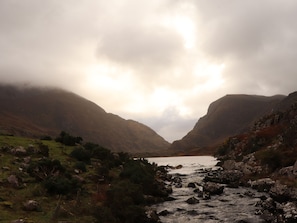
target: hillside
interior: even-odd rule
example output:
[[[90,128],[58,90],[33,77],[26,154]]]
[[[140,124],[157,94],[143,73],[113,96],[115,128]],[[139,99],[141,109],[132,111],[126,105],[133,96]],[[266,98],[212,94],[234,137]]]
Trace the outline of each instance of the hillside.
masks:
[[[222,168],[214,171],[206,177],[206,180],[214,183],[227,185],[227,187],[237,187],[239,186],[250,187],[260,192],[265,192],[264,196],[256,205],[259,209],[257,213],[260,215],[264,222],[277,222],[286,223],[297,222],[297,139],[297,93],[294,92],[277,104],[273,111],[257,120],[249,130],[241,134],[235,135],[227,139],[219,148],[216,153],[219,163]]]
[[[45,135],[56,136],[63,130],[71,134],[80,136],[86,141],[91,141],[111,149],[113,151],[123,151],[136,154],[151,153],[158,153],[168,148],[169,143],[148,127],[142,124],[132,120],[126,120],[116,115],[110,113],[106,113],[103,109],[94,103],[83,98],[73,93],[58,89],[23,88],[19,88],[11,86],[0,86],[0,133],[22,136],[36,137],[38,138]]]
[[[224,141],[228,137],[243,132],[251,127],[254,121],[255,121],[264,114],[271,112],[274,107],[285,97],[280,95],[271,97],[248,95],[228,95],[221,98],[214,102],[210,105],[207,113],[204,117],[200,118],[192,130],[184,137],[180,140],[173,142],[169,149],[178,154],[212,154],[217,146]]]
[[[136,159],[123,152],[115,153],[94,143],[79,144],[71,146],[51,140],[43,140],[13,136],[0,136],[0,161],[1,165],[0,172],[0,222],[21,223],[62,223],[71,222],[76,223],[87,222],[102,223],[143,222],[158,222],[147,214],[146,206],[159,201],[164,201],[170,193],[165,184],[159,179],[158,174],[166,172],[144,159]]]

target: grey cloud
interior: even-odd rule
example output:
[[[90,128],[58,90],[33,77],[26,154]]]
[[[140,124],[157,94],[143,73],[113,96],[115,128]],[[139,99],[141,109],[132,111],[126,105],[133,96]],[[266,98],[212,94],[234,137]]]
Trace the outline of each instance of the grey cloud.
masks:
[[[138,118],[139,121],[148,125],[151,127],[161,135],[171,142],[175,140],[179,139],[193,128],[197,120],[193,118],[185,118],[179,115],[178,108],[173,107],[169,107],[159,116],[158,117],[154,117]]]
[[[297,7],[296,1],[289,0],[283,1],[262,1],[258,2],[250,1],[238,1],[233,0],[224,2],[210,1],[203,1],[195,2],[199,14],[200,24],[205,24],[200,32],[203,32],[203,52],[210,58],[221,63],[225,61],[227,68],[224,73],[225,77],[235,83],[232,88],[234,90],[250,89],[250,92],[257,92],[261,93],[261,88],[268,89],[265,93],[270,94],[277,93],[276,91],[287,93],[295,88],[291,81],[297,79],[296,73],[296,69],[294,64],[297,58],[295,47],[297,43],[297,28],[295,23],[296,19]]]
[[[98,56],[106,56],[108,59],[134,67],[143,66],[147,68],[154,66],[163,66],[161,67],[171,66],[176,59],[178,55],[182,50],[182,42],[180,37],[175,33],[167,29],[159,27],[148,27],[129,26],[125,27],[115,27],[103,36],[100,41],[98,52]]]

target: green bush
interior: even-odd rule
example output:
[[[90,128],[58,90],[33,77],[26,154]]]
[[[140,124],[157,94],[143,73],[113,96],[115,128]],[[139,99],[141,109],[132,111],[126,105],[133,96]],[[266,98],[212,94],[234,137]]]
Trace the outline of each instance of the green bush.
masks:
[[[74,168],[83,171],[81,172],[86,172],[87,171],[86,166],[87,165],[83,162],[79,161],[75,163]]]
[[[263,165],[267,165],[271,171],[273,171],[277,169],[282,167],[282,161],[281,159],[282,155],[280,151],[271,149],[266,149],[268,150],[263,150],[256,152],[255,157],[260,160]]]
[[[75,148],[70,154],[70,156],[78,160],[79,161],[81,161],[88,164],[90,163],[91,155],[91,153],[87,150],[81,147],[77,147],[79,148]]]
[[[63,167],[59,160],[52,160],[47,158],[43,158],[43,159],[36,161],[31,162],[27,169],[27,171],[31,176],[36,178],[37,180],[42,181],[49,177],[50,176],[55,176],[61,174],[62,174],[66,171],[65,167]]]
[[[79,188],[78,183],[75,179],[70,179],[63,176],[53,176],[51,177],[50,177],[44,181],[44,186],[49,194],[53,195],[56,194],[61,195],[65,195],[74,192],[76,192],[78,188]]]
[[[62,131],[59,136],[54,140],[57,142],[59,142],[65,145],[70,146],[76,146],[74,145],[79,144],[83,141],[82,137],[78,136],[78,137],[71,136],[70,134],[65,132],[66,131]]]
[[[116,218],[117,222],[125,222],[129,223],[138,222],[145,222],[146,217],[144,208],[143,206],[144,202],[144,198],[141,186],[133,183],[128,180],[119,180],[121,181],[114,182],[107,193],[107,197],[106,206],[112,210],[112,215]]]

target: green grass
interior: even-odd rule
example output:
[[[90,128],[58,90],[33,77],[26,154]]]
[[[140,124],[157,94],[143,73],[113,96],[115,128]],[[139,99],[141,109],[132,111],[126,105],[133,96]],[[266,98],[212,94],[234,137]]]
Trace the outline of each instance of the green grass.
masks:
[[[93,217],[81,213],[76,215],[82,207],[91,208],[90,201],[93,193],[96,188],[91,181],[88,181],[88,176],[92,175],[95,171],[89,165],[87,172],[80,175],[82,177],[86,179],[85,188],[89,191],[84,198],[81,198],[81,207],[74,207],[72,203],[75,203],[76,195],[62,197],[62,208],[69,209],[69,212],[74,212],[73,216],[62,213],[60,217],[53,219],[53,215],[56,207],[59,200],[59,196],[49,196],[41,184],[36,183],[34,178],[30,177],[27,173],[23,172],[19,169],[21,162],[15,162],[16,159],[22,161],[24,157],[17,157],[8,151],[4,151],[1,149],[5,147],[12,148],[22,146],[27,149],[30,145],[38,148],[39,144],[41,143],[49,147],[49,158],[59,160],[69,171],[73,173],[73,169],[72,168],[77,161],[69,156],[70,152],[76,147],[70,146],[65,146],[54,141],[41,140],[12,136],[0,136],[0,147],[1,151],[0,156],[0,222],[8,222],[21,218],[33,223],[42,222],[57,222],[63,220],[74,222],[93,222]],[[42,210],[39,212],[28,212],[23,210],[23,203],[30,199],[34,199],[40,203]],[[13,188],[7,181],[7,177],[13,174],[21,177],[23,181],[22,185],[18,188]],[[31,156],[31,160],[35,160],[40,159],[40,156],[34,155]]]

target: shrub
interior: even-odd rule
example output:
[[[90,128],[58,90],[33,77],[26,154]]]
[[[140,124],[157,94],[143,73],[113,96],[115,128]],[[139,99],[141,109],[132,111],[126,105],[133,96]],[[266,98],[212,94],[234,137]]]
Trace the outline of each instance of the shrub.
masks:
[[[87,171],[86,166],[87,165],[83,162],[79,161],[75,163],[74,168],[83,171],[81,172],[86,172]]]
[[[81,147],[77,147],[79,148],[75,148],[70,154],[70,156],[78,160],[79,161],[81,161],[88,164],[90,163],[91,155],[91,153],[83,148]]]
[[[62,176],[54,176],[50,177],[44,181],[44,186],[49,194],[53,195],[56,194],[61,195],[65,195],[71,193],[75,191],[79,188],[78,183],[76,180],[67,178]]]
[[[58,175],[64,173],[65,171],[65,169],[61,164],[59,160],[51,160],[47,158],[45,158],[40,160],[32,162],[31,162],[27,169],[27,171],[30,175],[34,177],[38,180],[40,181],[44,180],[50,176]]]
[[[82,137],[78,136],[78,137],[71,136],[70,134],[63,131],[62,131],[59,136],[54,140],[57,142],[59,142],[65,145],[69,146],[73,146],[77,144],[79,144],[83,141]]]
[[[259,151],[255,154],[257,159],[259,159],[263,165],[267,165],[271,171],[273,171],[277,169],[282,167],[281,156],[281,155],[280,151],[271,149],[266,149],[268,150],[263,150]]]

